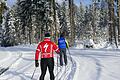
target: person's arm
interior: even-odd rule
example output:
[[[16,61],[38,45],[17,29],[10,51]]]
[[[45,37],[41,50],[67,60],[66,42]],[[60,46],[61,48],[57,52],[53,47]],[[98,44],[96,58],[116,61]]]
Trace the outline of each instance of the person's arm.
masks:
[[[35,67],[38,67],[39,65],[38,59],[39,59],[40,48],[40,44],[39,44],[36,50],[35,57]]]
[[[35,56],[35,60],[38,60],[39,58],[40,48],[40,44],[39,44],[36,50]]]
[[[69,48],[69,45],[67,40],[65,38],[66,47]]]
[[[59,45],[59,38],[57,41],[57,45]]]
[[[58,47],[54,42],[53,44],[53,48],[57,54],[58,53],[60,52],[60,51]]]

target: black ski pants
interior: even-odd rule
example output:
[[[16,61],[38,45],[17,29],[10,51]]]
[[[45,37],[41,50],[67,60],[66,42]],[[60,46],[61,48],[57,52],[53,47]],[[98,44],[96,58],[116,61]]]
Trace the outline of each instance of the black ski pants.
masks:
[[[53,73],[54,69],[54,58],[41,58],[41,63],[40,61],[41,67],[41,75],[39,80],[44,80],[45,75],[47,70],[47,66],[50,74],[50,80],[54,80],[55,76],[54,78],[54,71]]]
[[[66,66],[67,64],[67,57],[66,52],[66,48],[61,48],[60,51],[60,64],[62,67],[63,63],[63,59],[64,57],[64,62]]]

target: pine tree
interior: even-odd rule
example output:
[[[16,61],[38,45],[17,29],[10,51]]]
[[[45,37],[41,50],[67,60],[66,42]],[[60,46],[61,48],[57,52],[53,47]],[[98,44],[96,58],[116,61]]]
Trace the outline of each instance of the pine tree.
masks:
[[[115,0],[117,3],[117,20],[118,24],[117,22],[118,30],[118,41],[120,45],[120,1],[119,0]]]
[[[15,18],[14,24],[15,28],[16,37],[15,37],[17,45],[18,44],[22,44],[24,40],[23,39],[23,34],[24,36],[22,26],[21,15],[20,17],[19,13],[21,10],[20,5],[19,7],[20,0],[17,0],[17,3],[12,7],[13,15],[14,19]]]
[[[98,26],[99,30],[98,28],[99,37],[98,35],[99,39],[98,37],[99,42],[102,41],[108,41],[108,33],[107,35],[108,31],[108,21],[109,17],[108,16],[108,9],[107,2],[105,1],[101,1],[100,4],[100,10],[99,14],[100,12],[99,16],[100,20],[98,21],[99,25]],[[101,41],[101,39],[102,39],[102,40]]]
[[[21,10],[19,14],[22,22],[23,23],[22,27],[24,36],[23,35],[24,41],[27,37],[30,44],[32,43],[33,36],[32,38],[31,35],[33,35],[32,32],[32,23],[31,25],[32,17],[31,19],[32,13],[32,9],[33,11],[32,5],[32,1],[30,0],[25,0],[23,1],[22,1],[19,3]],[[28,30],[28,34],[27,32]]]
[[[110,44],[114,44],[112,43],[115,42],[116,44],[116,37],[115,33],[116,35],[115,31],[114,18],[114,0],[110,0],[108,1],[109,13],[109,40]],[[115,40],[115,41],[114,41],[114,40]]]
[[[70,31],[71,37],[71,41],[70,39],[71,44],[69,45],[73,46],[75,41],[75,35],[74,31],[75,33],[75,28],[74,15],[74,0],[68,0],[69,4],[69,12],[70,20],[70,24],[71,30],[70,28],[71,33]]]
[[[15,32],[13,23],[14,21],[14,17],[13,19],[10,11],[8,11],[6,15],[5,22],[5,24],[3,36],[4,36],[2,40],[1,46],[8,47],[8,46],[12,46],[16,44],[15,41],[15,34],[14,30]]]
[[[3,0],[4,1],[0,1],[0,45],[2,43],[3,37],[3,31],[4,31],[2,27],[4,26],[1,24],[5,22],[3,22],[4,18],[4,14],[6,11],[7,9],[8,11],[8,8],[5,1]]]
[[[76,27],[75,32],[76,30],[76,35],[78,39],[83,38],[83,37],[85,30],[83,29],[85,29],[84,25],[85,26],[83,22],[84,22],[84,20],[85,8],[81,2],[80,1],[80,5],[77,9],[76,7],[75,16],[76,16],[75,19]]]
[[[33,0],[33,9],[34,13],[33,13],[35,20],[36,26],[35,24],[36,28],[35,31],[36,29],[36,34],[35,32],[36,35],[35,36],[37,40],[41,40],[45,37],[43,37],[44,35],[43,34],[48,31],[51,31],[52,32],[51,28],[54,26],[51,26],[52,22],[51,18],[52,14],[51,16],[52,12],[51,13],[52,9],[52,0],[48,1],[50,0]]]
[[[57,12],[59,20],[60,28],[60,33],[65,33],[66,36],[70,35],[67,33],[69,33],[68,30],[67,22],[67,18],[66,11],[67,13],[66,7],[66,3],[64,1],[62,4],[58,6],[58,8]]]

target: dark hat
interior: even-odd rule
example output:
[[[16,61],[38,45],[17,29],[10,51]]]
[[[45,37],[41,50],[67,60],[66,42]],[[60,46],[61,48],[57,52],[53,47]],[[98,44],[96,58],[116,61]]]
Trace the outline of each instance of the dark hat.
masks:
[[[50,37],[50,33],[45,33],[45,37],[49,38]]]
[[[63,33],[62,35],[61,33],[60,37],[64,37]]]

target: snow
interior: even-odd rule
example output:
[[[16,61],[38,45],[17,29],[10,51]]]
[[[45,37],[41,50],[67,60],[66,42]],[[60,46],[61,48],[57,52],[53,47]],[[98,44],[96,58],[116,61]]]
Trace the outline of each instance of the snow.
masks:
[[[114,48],[109,46],[105,48],[95,49],[87,49],[81,48],[77,46],[69,49],[70,51],[70,55],[67,51],[68,59],[68,64],[65,68],[65,66],[61,67],[59,66],[59,62],[57,62],[57,59],[59,59],[59,55],[55,54],[54,60],[55,62],[54,72],[55,76],[55,80],[120,80],[120,69],[119,71],[120,65],[120,50],[119,48],[117,49]],[[11,47],[7,47],[7,48],[0,47],[0,73],[2,68],[3,69],[10,68],[4,72],[4,73],[0,75],[0,80],[30,80],[35,68],[34,62],[35,52],[37,45],[38,44],[33,44],[35,45],[23,45]],[[41,72],[40,68],[41,67],[37,68],[33,77],[33,80],[39,80],[39,77]],[[49,74],[48,69],[45,78],[45,80],[50,80],[49,77],[50,77]],[[72,56],[72,59],[71,61],[71,57]]]

